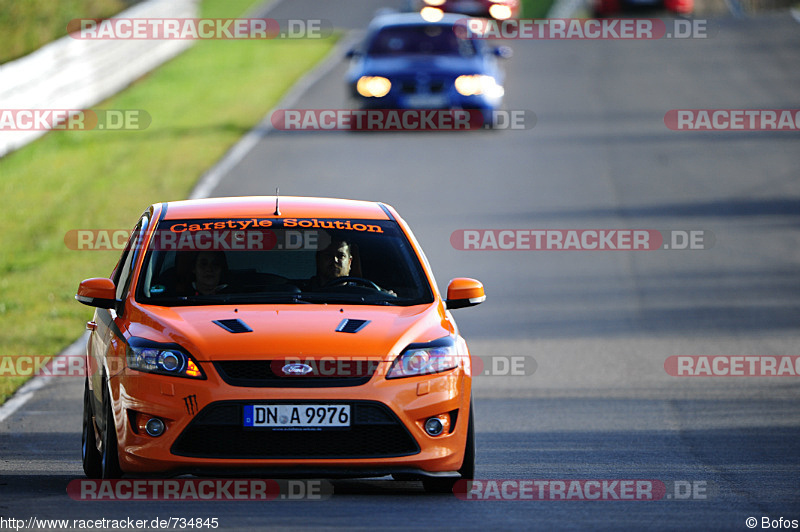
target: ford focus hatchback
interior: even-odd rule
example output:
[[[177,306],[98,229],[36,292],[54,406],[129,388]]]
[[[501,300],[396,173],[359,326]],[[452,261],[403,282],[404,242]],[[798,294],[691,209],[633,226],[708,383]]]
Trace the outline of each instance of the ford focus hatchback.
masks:
[[[182,201],[152,205],[140,218],[110,278],[92,278],[81,282],[75,299],[95,308],[87,350],[88,373],[84,399],[82,460],[89,478],[116,478],[122,475],[251,475],[283,477],[375,477],[391,475],[399,479],[420,479],[429,491],[450,490],[456,480],[473,478],[475,450],[469,353],[449,310],[475,305],[486,299],[482,285],[473,278],[452,279],[444,299],[438,291],[430,268],[410,229],[393,208],[381,203],[319,198],[249,197]]]

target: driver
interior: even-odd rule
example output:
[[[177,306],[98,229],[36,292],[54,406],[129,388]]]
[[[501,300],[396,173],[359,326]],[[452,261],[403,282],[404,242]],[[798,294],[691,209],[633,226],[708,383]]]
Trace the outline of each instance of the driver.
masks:
[[[325,249],[317,251],[316,256],[316,262],[317,274],[311,278],[311,285],[312,289],[318,289],[337,278],[349,276],[352,265],[353,258],[350,243],[345,240],[333,240]]]
[[[327,247],[316,252],[316,260],[317,274],[310,279],[310,289],[315,290],[321,289],[338,278],[350,277],[351,273],[351,269],[353,265],[353,257],[352,244],[346,240],[333,240]],[[384,289],[365,280],[374,286],[380,291],[396,297],[396,293],[392,290]],[[360,272],[356,271],[355,275],[360,278]]]

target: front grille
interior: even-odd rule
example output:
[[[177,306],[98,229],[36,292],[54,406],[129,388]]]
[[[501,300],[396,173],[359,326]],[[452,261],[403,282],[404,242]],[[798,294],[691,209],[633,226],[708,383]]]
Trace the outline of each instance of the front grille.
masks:
[[[401,83],[401,92],[404,94],[412,94],[416,92],[416,83],[413,81],[405,81]]]
[[[322,387],[347,387],[363,385],[369,381],[380,363],[376,361],[369,361],[324,359],[319,361],[307,360],[303,361],[312,367],[312,371],[306,375],[285,375],[281,373],[281,368],[290,362],[288,358],[283,360],[260,360],[228,361],[214,362],[214,366],[222,379],[231,386],[260,388],[267,387],[301,388]]]
[[[407,94],[428,93],[437,94],[444,92],[447,88],[447,84],[445,80],[436,79],[428,82],[420,82],[416,80],[405,80],[400,83],[400,93]]]
[[[429,89],[430,88],[430,93],[440,93],[444,91],[445,87],[445,82],[440,80],[435,80],[430,83]]]
[[[387,406],[377,402],[359,401],[336,401],[335,404],[350,404],[352,420],[351,426],[347,428],[312,430],[275,430],[243,426],[244,406],[253,402],[214,402],[201,411],[176,440],[171,450],[175,455],[203,458],[264,459],[317,458],[380,458],[412,455],[419,452],[419,446],[402,423]],[[291,401],[292,404],[325,404],[319,402]],[[282,401],[266,401],[260,404],[277,404]]]

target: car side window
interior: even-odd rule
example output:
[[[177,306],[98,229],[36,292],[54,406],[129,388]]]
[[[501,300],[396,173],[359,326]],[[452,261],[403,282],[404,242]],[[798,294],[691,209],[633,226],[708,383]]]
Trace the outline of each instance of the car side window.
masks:
[[[122,256],[112,276],[114,282],[116,287],[116,299],[123,300],[130,287],[131,279],[131,271],[136,258],[141,247],[141,240],[146,230],[149,219],[149,214],[145,214],[139,221],[130,236]]]

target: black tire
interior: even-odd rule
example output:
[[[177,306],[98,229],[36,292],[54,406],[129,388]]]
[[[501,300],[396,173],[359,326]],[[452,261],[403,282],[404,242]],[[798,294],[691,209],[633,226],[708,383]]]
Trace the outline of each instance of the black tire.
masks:
[[[101,478],[101,454],[97,449],[95,428],[93,418],[91,399],[88,381],[85,384],[83,411],[82,445],[81,449],[82,453],[82,463],[84,472],[88,479],[97,479]]]
[[[461,466],[458,471],[461,476],[460,479],[447,478],[443,479],[433,478],[423,479],[423,485],[426,492],[433,493],[453,493],[453,489],[457,480],[474,480],[475,470],[475,461],[476,451],[474,433],[474,421],[472,401],[470,401],[470,410],[465,449],[464,459]]]
[[[467,440],[465,447],[465,458],[459,471],[462,480],[474,480],[476,463],[476,446],[475,444],[473,406],[471,400],[470,405],[470,411],[468,427]]]
[[[105,426],[102,436],[101,467],[101,479],[116,479],[122,477],[122,472],[119,464],[118,447],[115,425],[109,397],[104,402]]]

